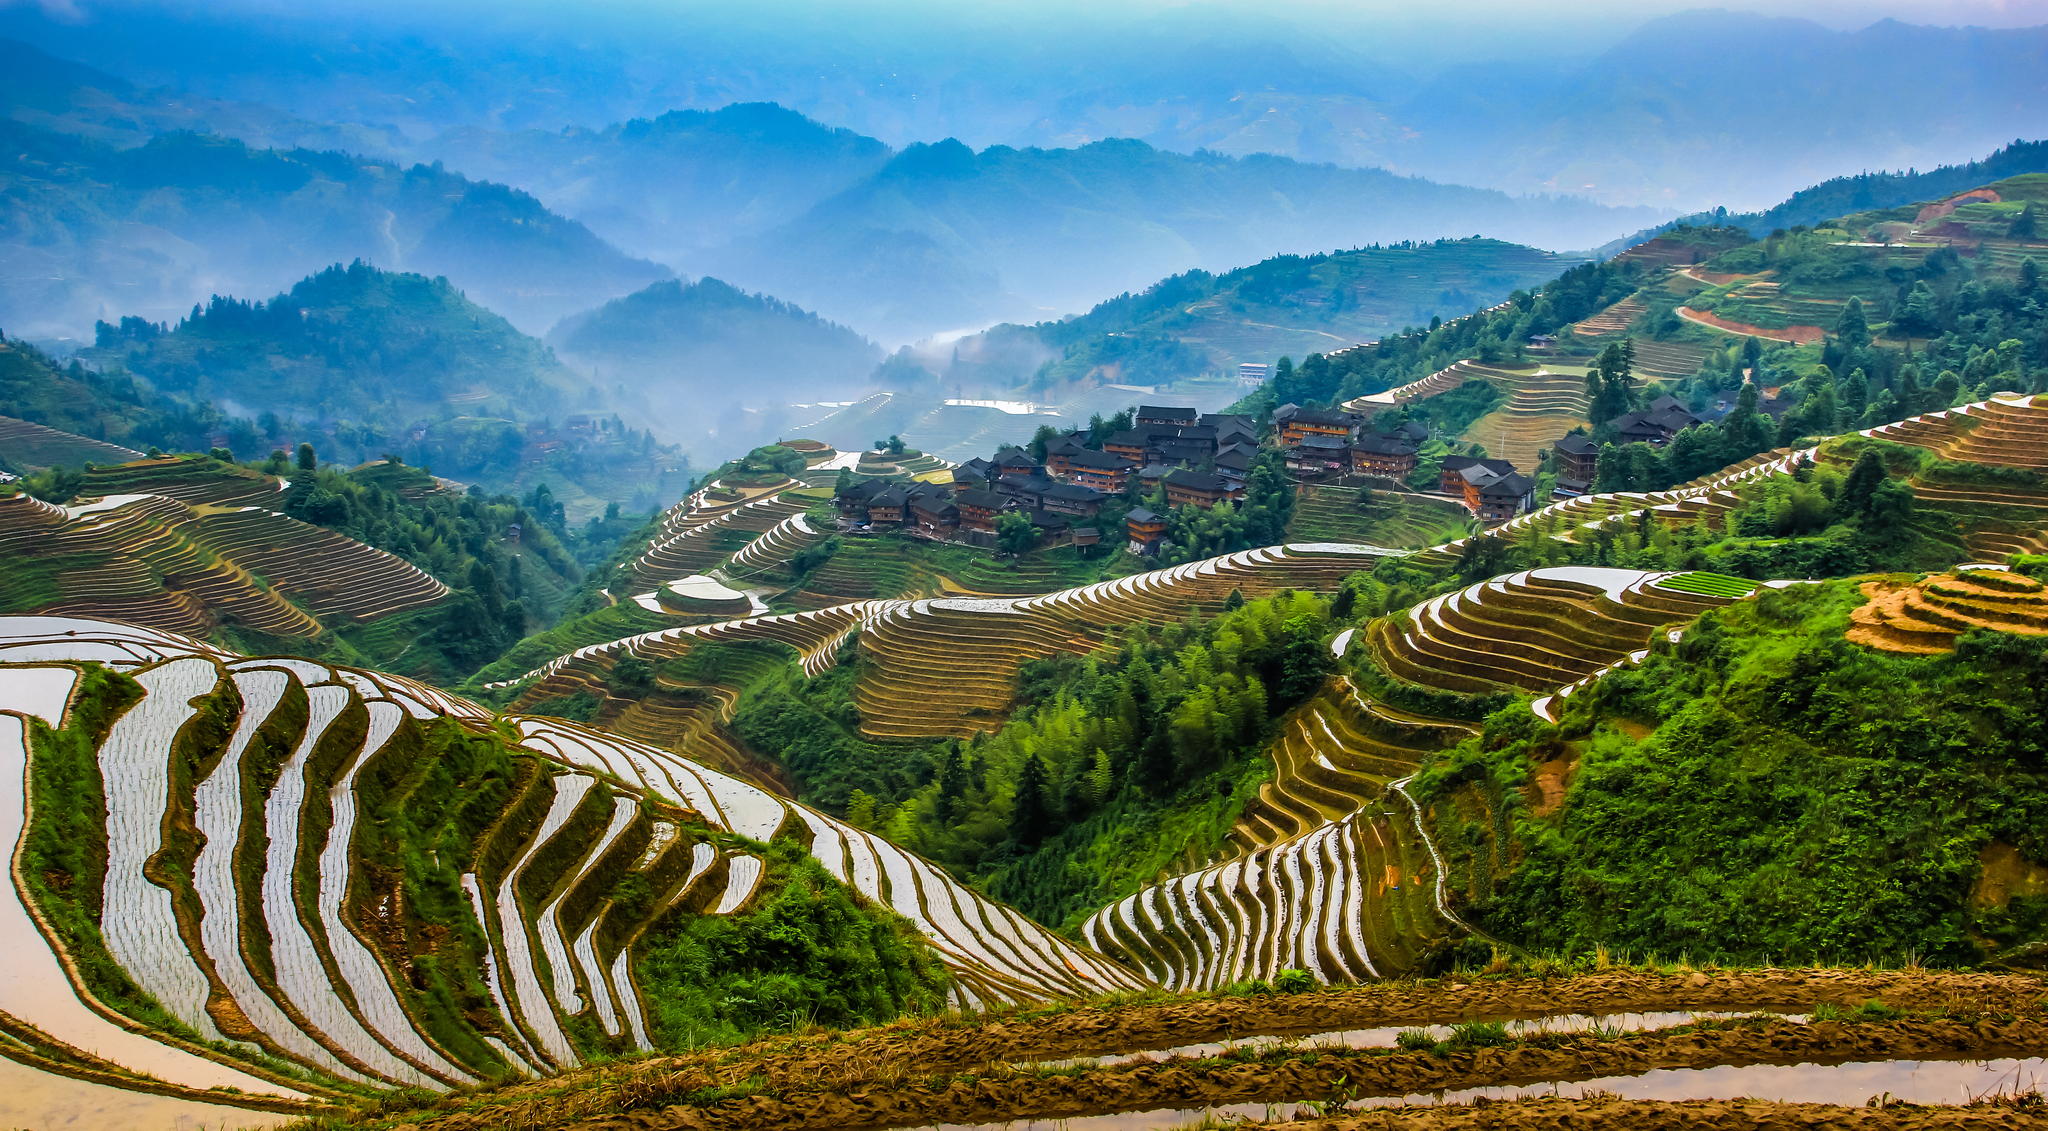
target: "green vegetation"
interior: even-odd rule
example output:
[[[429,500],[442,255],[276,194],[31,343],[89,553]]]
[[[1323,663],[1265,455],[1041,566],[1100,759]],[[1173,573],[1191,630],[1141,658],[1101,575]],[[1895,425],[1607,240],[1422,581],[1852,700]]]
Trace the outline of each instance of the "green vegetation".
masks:
[[[244,450],[253,451],[260,440],[252,423],[229,419],[212,405],[190,405],[145,388],[124,372],[99,374],[74,361],[61,367],[27,342],[0,340],[0,413],[79,435],[140,450],[156,447],[187,451],[205,450],[212,435],[223,432],[244,442]],[[66,459],[36,460],[33,453],[11,448],[0,450],[0,463],[19,473],[40,466],[85,462]]]
[[[1111,370],[1118,380],[1168,384],[1278,355],[1320,352],[1375,338],[1393,329],[1490,306],[1514,290],[1547,281],[1579,260],[1497,240],[1473,238],[1389,244],[1308,256],[1282,255],[1220,275],[1197,270],[1168,278],[1137,294],[1122,294],[1077,317],[1030,327],[1028,332],[1063,354],[1040,369],[1037,380],[1040,389]]]
[[[217,297],[173,326],[127,317],[118,324],[99,323],[96,344],[81,357],[109,374],[98,383],[113,396],[135,385],[120,370],[145,379],[153,388],[200,406],[221,402],[245,406],[257,419],[227,428],[230,448],[247,456],[318,427],[322,456],[351,464],[393,453],[412,464],[498,489],[525,487],[548,478],[580,500],[626,500],[646,510],[664,486],[664,467],[681,462],[647,435],[603,414],[564,415],[591,405],[596,394],[541,345],[437,278],[381,271],[360,262],[323,270],[266,303]]]
[[[1978,631],[1963,636],[1954,653],[1921,657],[1875,652],[1844,640],[1849,611],[1861,601],[1853,584],[1840,582],[1773,590],[1702,617],[1676,645],[1660,641],[1642,666],[1613,673],[1566,702],[1561,726],[1549,728],[1519,705],[1488,718],[1485,734],[1428,761],[1413,789],[1427,807],[1468,902],[1460,913],[1496,937],[1531,948],[1574,952],[1598,945],[1640,953],[1689,954],[1696,960],[1850,962],[1912,955],[1948,964],[1976,962],[2007,945],[2036,939],[2048,924],[2048,897],[1972,898],[1997,845],[2008,846],[2024,861],[2048,860],[2043,819],[2048,813],[2048,647],[2039,639]],[[1563,802],[1537,814],[1529,785],[1539,766],[1571,767]]]
[[[1063,656],[1026,665],[1020,677],[1020,705],[1003,731],[971,741],[880,742],[862,738],[852,692],[861,675],[852,657],[818,677],[802,678],[784,658],[775,677],[735,680],[728,661],[702,646],[691,651],[701,678],[747,688],[731,727],[750,748],[771,753],[793,778],[798,796],[931,858],[1042,922],[1071,922],[1148,882],[1184,854],[1215,850],[1272,767],[1260,754],[1281,716],[1316,690],[1333,663],[1325,641],[1332,620],[1329,601],[1298,592],[1250,601],[1213,618],[1129,628],[1123,642],[1088,656]]]
[[[1658,583],[1664,587],[1686,592],[1732,598],[1744,597],[1755,589],[1755,583],[1749,580],[1705,571],[1692,571],[1665,578]]]
[[[71,954],[89,991],[110,1007],[150,1025],[182,1030],[182,1026],[136,985],[101,942],[99,923],[107,860],[105,791],[96,760],[96,747],[116,718],[143,694],[131,678],[93,666],[82,670],[66,728],[54,731],[39,721],[30,721],[30,813],[21,848],[20,875],[29,895]]]
[[[908,922],[850,892],[793,841],[779,840],[766,850],[767,871],[749,908],[727,917],[676,913],[645,940],[637,968],[652,1037],[661,1047],[673,1049],[734,1042],[765,1032],[797,1030],[816,1025],[845,1029],[943,1009],[951,977]]]

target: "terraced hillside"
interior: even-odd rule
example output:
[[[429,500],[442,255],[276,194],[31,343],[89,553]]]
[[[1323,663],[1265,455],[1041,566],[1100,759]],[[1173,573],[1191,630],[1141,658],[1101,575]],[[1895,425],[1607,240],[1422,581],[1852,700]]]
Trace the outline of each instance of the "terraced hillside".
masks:
[[[400,559],[337,534],[260,508],[196,505],[159,495],[115,495],[72,507],[55,507],[22,495],[0,496],[0,544],[8,553],[9,567],[0,578],[0,601],[9,612],[50,612],[116,618],[173,632],[204,633],[223,625],[286,639],[319,637],[328,625],[361,623],[437,602],[447,595],[446,587]]]
[[[2043,1026],[2034,974],[1799,968],[1749,972],[1685,967],[1616,968],[1573,975],[1469,974],[1309,993],[1210,995],[1099,1005],[964,1025],[940,1021],[779,1039],[581,1072],[554,1086],[522,1086],[395,1113],[365,1126],[477,1131],[487,1127],[791,1128],[1052,1125],[1147,1128],[1219,1125],[1310,1131],[1463,1131],[1562,1128],[1616,1131],[1831,1127],[1884,1131],[2031,1129],[2045,1123],[2019,1084],[1998,1079],[2031,1066],[2029,1042]],[[737,1098],[714,1083],[735,1077],[754,1084]],[[1966,1001],[2003,1021],[1954,1008]]]
[[[81,467],[88,464],[117,463],[144,458],[143,453],[118,445],[73,434],[12,417],[0,416],[0,464],[23,471],[38,470],[53,467]]]
[[[1431,946],[1469,932],[1445,902],[1446,872],[1421,812],[1403,786],[1429,754],[1477,732],[1472,723],[1399,710],[1341,677],[1288,719],[1270,753],[1275,774],[1245,808],[1217,861],[1189,861],[1191,867],[1093,915],[1083,937],[1173,988],[1211,988],[1296,968],[1325,983],[1396,975],[1413,970]],[[1442,693],[1485,697],[1505,692],[1561,692],[1613,666],[1640,658],[1655,635],[1746,593],[1686,582],[1687,575],[1586,567],[1554,567],[1504,575],[1437,598],[1400,615],[1375,619],[1361,634],[1376,676]]]
[[[1377,545],[1395,549],[1419,549],[1462,536],[1470,528],[1470,514],[1463,506],[1441,497],[1378,489],[1368,490],[1323,484],[1301,484],[1287,531],[1291,539],[1306,542],[1350,542]]]
[[[12,969],[39,977],[8,980],[0,995],[19,1054],[111,1081],[195,1094],[233,1086],[250,1102],[286,1107],[395,1083],[439,1092],[500,1073],[547,1074],[619,1052],[677,1041],[670,1002],[647,999],[649,962],[664,963],[676,930],[703,918],[740,916],[800,878],[807,857],[833,879],[907,919],[950,976],[931,987],[962,1007],[1140,986],[1139,978],[1028,923],[877,838],[669,753],[553,718],[496,718],[476,706],[403,678],[297,660],[244,658],[174,634],[102,621],[18,616],[0,621],[0,758],[42,798],[53,788],[105,799],[101,805],[8,806],[30,877],[8,888]],[[763,844],[779,835],[807,848],[793,856]]]
[[[586,692],[605,695],[608,673],[625,654],[651,659],[675,659],[701,640],[773,641],[794,649],[808,672],[834,664],[839,645],[858,629],[863,671],[855,692],[863,733],[884,739],[976,734],[998,726],[1012,697],[1015,671],[1029,658],[1092,650],[1118,625],[1180,619],[1192,611],[1220,609],[1234,591],[1250,597],[1289,588],[1329,590],[1393,551],[1361,545],[1305,543],[1248,551],[1037,596],[1008,598],[939,598],[853,602],[809,611],[652,632],[579,649],[496,687],[519,686],[522,705]],[[933,679],[946,682],[946,696],[928,694]],[[972,670],[962,671],[960,660],[973,656]]]
[[[1876,580],[1863,584],[1862,591],[1870,600],[1855,610],[1848,635],[1850,640],[1884,651],[1931,654],[1952,650],[1959,635],[1980,628],[2021,635],[2048,636],[2048,587],[2031,577],[1994,569],[1974,569],[1924,578],[1918,581]]]
[[[274,506],[288,482],[270,477],[251,469],[223,463],[204,456],[190,455],[152,458],[94,467],[87,474],[83,493],[89,495],[157,495],[195,504]]]
[[[2013,280],[2027,260],[2048,257],[2048,237],[2015,234],[2015,223],[2026,204],[2048,198],[2048,178],[2033,174],[2007,179],[1944,200],[1845,216],[1815,228],[1728,250],[1683,273],[1700,286],[1677,311],[1684,320],[1716,329],[1799,343],[1817,342],[1834,327],[1849,299],[1859,299],[1875,322],[1878,310],[1890,310],[1895,320],[1880,330],[1894,340],[1932,336],[1932,326],[1897,317],[1909,304],[1895,304],[1896,278],[1926,277],[1947,271],[1935,257],[1968,262],[1976,275]]]
[[[2027,397],[2015,394],[2002,394],[1991,399],[1864,430],[1862,435],[1929,449],[1946,460],[2048,471],[2048,396]]]
[[[1472,422],[1461,438],[1482,445],[1490,457],[1509,460],[1520,468],[1532,470],[1539,466],[1541,454],[1574,428],[1588,426],[1585,414],[1590,404],[1584,390],[1585,374],[1584,368],[1542,365],[1522,367],[1490,366],[1468,363],[1470,376],[1489,381],[1509,395],[1506,404]]]
[[[1371,625],[1365,640],[1380,668],[1392,677],[1421,687],[1487,696],[1505,689],[1540,691],[1571,684],[1645,648],[1655,632],[1727,602],[1723,597],[1662,585],[1668,574],[1594,567],[1551,567],[1504,575],[1431,600],[1413,608],[1397,623],[1386,619]]]

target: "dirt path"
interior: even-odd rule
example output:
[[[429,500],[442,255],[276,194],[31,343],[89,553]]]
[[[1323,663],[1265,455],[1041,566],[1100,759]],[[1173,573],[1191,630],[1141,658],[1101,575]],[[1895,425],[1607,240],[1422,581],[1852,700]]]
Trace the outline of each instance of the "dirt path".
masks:
[[[1387,983],[1295,995],[1176,998],[979,1019],[921,1019],[868,1030],[777,1038],[731,1049],[629,1062],[495,1091],[472,1112],[419,1112],[417,1126],[434,1131],[472,1131],[500,1127],[637,1127],[854,1127],[974,1119],[1009,1110],[1053,1115],[1198,1105],[1238,1098],[1316,1098],[1314,1065],[1296,1063],[1278,1080],[1262,1063],[1223,1070],[1164,1064],[1045,1078],[1002,1067],[1007,1064],[1163,1048],[1233,1037],[1582,1013],[1598,1014],[1674,1010],[1803,1010],[1824,1002],[1853,1005],[1876,998],[1900,1010],[2038,1014],[2048,982],[2032,976],[1857,970],[1777,970],[1675,974],[1612,970],[1574,977]],[[1451,1065],[1450,1059],[1426,1056],[1395,1069],[1385,1053],[1324,1054],[1319,1064],[1357,1061],[1404,1089],[1451,1079],[1453,1086],[1576,1078],[1639,1071],[1646,1064],[1616,1054],[1639,1047],[1635,1041],[1605,1042],[1580,1060]],[[1678,1064],[1725,1062],[1744,1048],[1702,1049],[1672,1044],[1664,1053]],[[1949,1029],[1945,1056],[1963,1047],[1995,1056],[1985,1035]],[[1793,1028],[1787,1039],[1805,1040],[1824,1028],[1870,1033],[1885,1026]],[[761,1094],[720,1103],[709,1090],[742,1086]],[[2033,1052],[2048,1048],[2048,1027],[2031,1021]],[[672,1106],[692,1094],[708,1102],[700,1108]],[[934,1079],[975,1072],[971,1085],[958,1076],[938,1087]],[[1765,1047],[1764,1054],[1810,1057]],[[1822,1056],[1840,1047],[1824,1040]]]

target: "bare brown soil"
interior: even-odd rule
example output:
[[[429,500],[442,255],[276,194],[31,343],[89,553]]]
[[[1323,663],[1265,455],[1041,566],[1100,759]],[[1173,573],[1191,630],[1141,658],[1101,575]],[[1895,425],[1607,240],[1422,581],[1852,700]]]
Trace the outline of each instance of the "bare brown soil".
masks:
[[[1502,1129],[1521,1131],[1688,1131],[1707,1128],[1716,1131],[1815,1131],[1914,1131],[2048,1128],[2048,1106],[2035,1103],[1989,1103],[1966,1106],[1918,1106],[1850,1107],[1833,1105],[1776,1103],[1752,1100],[1664,1102],[1593,1099],[1544,1098],[1461,1106],[1358,1113],[1318,1120],[1252,1125],[1264,1131],[1476,1131]]]
[[[1340,1075],[1362,1095],[1590,1078],[1667,1067],[1889,1058],[2016,1055],[2048,1048],[2042,1001],[2048,983],[2029,975],[1979,975],[1920,971],[1798,970],[1675,974],[1615,970],[1583,976],[1396,983],[1296,995],[1189,999],[1087,1007],[975,1022],[925,1020],[848,1033],[783,1038],[734,1049],[616,1065],[466,1099],[474,1111],[418,1111],[411,1126],[434,1131],[481,1131],[485,1128],[822,1128],[843,1129],[1199,1106],[1244,1100],[1302,1100],[1326,1097]],[[2006,1023],[1938,1021],[1729,1029],[1434,1054],[1357,1051],[1235,1062],[1172,1061],[1045,1075],[1013,1063],[1160,1048],[1230,1037],[1551,1015],[1669,1010],[1803,1010],[1825,1001],[1848,1006],[1875,999],[1898,1009],[2031,1016]],[[722,1101],[707,1089],[756,1093]]]
[[[1774,329],[1755,326],[1727,319],[1713,313],[1681,306],[1675,309],[1681,318],[1728,332],[1801,345],[1819,342],[1827,335],[1822,327],[1797,325]]]

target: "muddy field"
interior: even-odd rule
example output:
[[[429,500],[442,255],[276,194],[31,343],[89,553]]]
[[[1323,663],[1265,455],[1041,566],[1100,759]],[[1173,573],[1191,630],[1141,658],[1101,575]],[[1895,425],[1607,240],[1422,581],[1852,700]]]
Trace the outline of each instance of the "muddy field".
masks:
[[[382,1124],[446,1131],[505,1128],[654,1129],[866,1128],[1198,1107],[1228,1102],[1321,1100],[1334,1094],[1399,1095],[1488,1086],[1590,1080],[1662,1068],[2037,1055],[2048,1050],[2048,984],[2032,976],[1853,970],[1656,973],[1616,970],[1571,978],[1500,978],[1385,984],[1297,995],[1187,999],[1085,1007],[981,1020],[931,1019],[848,1033],[783,1038],[734,1049],[634,1062],[461,1099]],[[1283,1049],[1232,1058],[1046,1070],[1029,1062],[1162,1048],[1235,1037],[1493,1019],[1657,1011],[1804,1011],[1822,1003],[1851,1007],[1875,999],[1897,1010],[1949,1016],[1877,1022],[1748,1023],[1622,1036],[1545,1036],[1504,1047],[1412,1052],[1383,1049]]]

